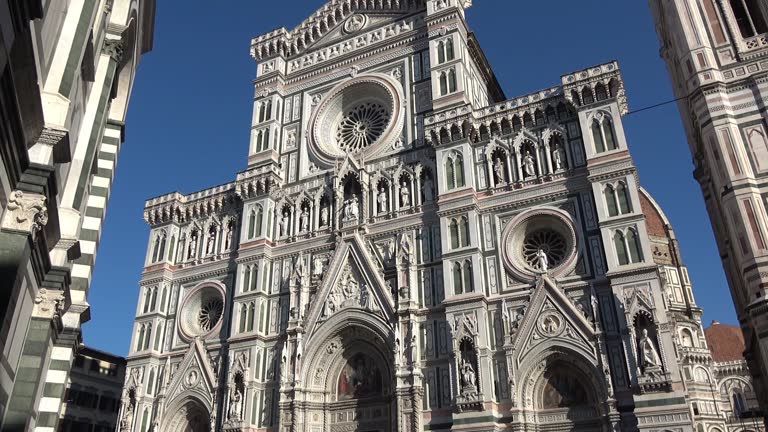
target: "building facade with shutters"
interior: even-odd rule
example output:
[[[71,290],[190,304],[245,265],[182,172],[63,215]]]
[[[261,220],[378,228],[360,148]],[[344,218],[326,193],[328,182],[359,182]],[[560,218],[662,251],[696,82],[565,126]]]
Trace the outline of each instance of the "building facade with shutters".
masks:
[[[661,54],[667,65],[693,158],[695,178],[700,184],[740,323],[744,331],[748,364],[755,380],[756,392],[764,411],[768,406],[768,222],[766,210],[768,167],[768,137],[766,127],[765,101],[768,96],[768,4],[760,0],[649,0],[661,44]]]
[[[90,318],[87,293],[117,157],[124,135],[126,112],[139,57],[152,48],[155,4],[153,0],[0,0],[0,430],[54,432],[57,424],[72,361],[81,339],[80,326]]]
[[[634,430],[691,432],[706,424],[694,415],[692,400],[709,403],[719,397],[695,382],[696,370],[712,364],[691,285],[670,224],[650,195],[641,188],[622,125],[627,103],[619,66],[615,61],[562,75],[557,84],[531,94],[506,97],[467,22],[471,0],[388,1],[331,0],[293,30],[280,28],[252,40],[251,54],[258,63],[247,168],[225,184],[189,194],[173,193],[147,200],[144,215],[151,229],[140,287],[120,415],[121,431],[354,431]],[[708,424],[726,432],[724,422],[707,417]]]

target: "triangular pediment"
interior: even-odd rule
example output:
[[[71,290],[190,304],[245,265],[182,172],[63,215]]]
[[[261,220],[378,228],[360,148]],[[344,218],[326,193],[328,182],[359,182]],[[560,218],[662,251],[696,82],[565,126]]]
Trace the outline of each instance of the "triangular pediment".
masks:
[[[169,400],[173,400],[183,393],[188,392],[193,392],[202,397],[206,398],[209,402],[213,402],[212,396],[217,385],[216,375],[210,361],[206,350],[201,339],[196,339],[191,342],[187,351],[183,359],[174,370],[173,375],[168,387],[167,393]]]
[[[538,280],[528,308],[513,342],[514,350],[518,356],[518,362],[522,362],[523,358],[529,355],[533,355],[553,345],[566,346],[582,354],[591,359],[597,359],[594,328],[581,309],[547,276],[543,276]]]
[[[359,235],[355,234],[343,239],[338,246],[319,289],[312,301],[307,317],[306,328],[309,336],[327,320],[333,316],[349,309],[361,310],[377,316],[386,321],[394,314],[394,302],[390,289],[383,278]]]

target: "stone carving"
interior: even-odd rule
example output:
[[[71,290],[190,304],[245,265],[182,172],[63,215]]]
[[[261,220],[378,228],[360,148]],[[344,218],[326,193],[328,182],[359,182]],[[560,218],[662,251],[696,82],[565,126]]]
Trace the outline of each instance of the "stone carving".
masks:
[[[378,211],[381,213],[386,213],[388,209],[388,200],[386,192],[384,187],[382,186],[380,189],[377,200],[378,202]]]
[[[523,160],[523,164],[526,177],[536,177],[536,170],[535,166],[536,164],[535,160],[531,154],[530,151],[526,151]]]
[[[477,391],[476,373],[470,362],[465,359],[463,359],[461,363],[461,374],[462,396],[468,396],[475,395]]]
[[[228,414],[228,420],[232,422],[240,422],[242,419],[242,414],[243,398],[242,394],[239,389],[235,388],[232,391],[229,409]]]
[[[547,273],[549,270],[549,259],[547,255],[544,251],[543,249],[539,249],[537,253],[537,258],[539,270],[544,273]]]
[[[321,210],[320,215],[320,226],[323,227],[327,227],[329,224],[329,212],[328,207],[324,206]]]
[[[130,402],[126,404],[124,412],[122,417],[120,421],[120,430],[122,431],[131,432],[132,428],[134,413],[134,405]]]
[[[647,329],[643,329],[638,344],[638,351],[641,356],[641,366],[645,372],[650,368],[657,368],[661,367],[661,362],[660,357],[655,347],[653,342],[649,336]]]
[[[358,31],[362,29],[365,25],[367,20],[365,15],[359,14],[355,14],[346,21],[344,25],[344,31],[348,33],[353,33]]]
[[[505,184],[504,165],[500,158],[497,157],[494,161],[493,168],[495,174],[495,178],[496,184]]]
[[[10,195],[7,206],[7,210],[3,219],[2,228],[12,230],[25,231],[34,235],[48,223],[48,216],[45,197],[41,195],[24,193],[23,191],[15,190]]]
[[[561,144],[558,143],[556,147],[553,152],[553,162],[555,171],[561,171],[564,167],[565,156],[565,152]]]
[[[188,258],[193,258],[195,257],[197,252],[198,232],[195,230],[193,230],[190,236],[190,241],[188,251]]]
[[[401,201],[401,206],[404,207],[408,207],[411,205],[410,192],[408,186],[408,185],[404,180],[403,182],[400,189]]]
[[[300,231],[304,233],[308,232],[309,230],[309,211],[306,209],[302,209],[302,211],[300,217]]]
[[[359,205],[357,196],[353,195],[351,199],[346,200],[344,206],[344,220],[352,222],[359,220]]]
[[[325,269],[325,263],[323,257],[319,255],[314,255],[312,274],[315,278],[321,278]]]
[[[554,314],[548,314],[543,317],[540,322],[540,328],[543,334],[547,336],[554,336],[558,334],[563,327],[563,323],[562,319],[558,316]]]
[[[212,225],[209,231],[209,235],[206,250],[206,254],[209,255],[213,254],[215,251],[215,246],[217,237],[217,233],[216,226]]]
[[[53,318],[55,316],[60,316],[63,311],[65,298],[59,291],[49,291],[44,288],[40,288],[38,294],[35,298],[35,315],[41,317]]]
[[[281,219],[280,224],[280,235],[284,237],[288,235],[289,232],[290,220],[288,212],[284,212]]]
[[[342,275],[338,284],[330,292],[325,305],[325,316],[329,317],[343,309],[353,307],[375,312],[380,311],[369,286],[365,284],[360,285],[357,280],[353,277],[351,269],[347,267]]]

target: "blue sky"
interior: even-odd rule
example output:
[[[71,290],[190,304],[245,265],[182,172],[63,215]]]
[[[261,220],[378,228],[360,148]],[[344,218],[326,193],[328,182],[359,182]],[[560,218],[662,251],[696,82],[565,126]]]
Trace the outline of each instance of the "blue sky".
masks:
[[[213,2],[204,0],[158,1],[154,50],[142,59],[130,104],[125,141],[121,151],[89,297],[92,308],[92,321],[84,326],[84,343],[122,355],[127,355],[140,279],[149,230],[142,217],[145,199],[176,190],[187,193],[230,181],[246,166],[255,63],[249,56],[249,38],[280,26],[292,28],[325,3],[321,0],[241,1]],[[558,84],[562,74],[615,59],[620,61],[631,109],[637,109],[673,99],[664,64],[658,54],[657,37],[646,1],[563,0],[515,1],[475,1],[467,16],[508,98]],[[640,180],[665,210],[676,230],[685,263],[689,266],[698,303],[705,308],[705,325],[712,320],[735,323],[735,314],[699,188],[692,177],[692,163],[676,105],[671,104],[623,118],[630,149],[638,167]]]

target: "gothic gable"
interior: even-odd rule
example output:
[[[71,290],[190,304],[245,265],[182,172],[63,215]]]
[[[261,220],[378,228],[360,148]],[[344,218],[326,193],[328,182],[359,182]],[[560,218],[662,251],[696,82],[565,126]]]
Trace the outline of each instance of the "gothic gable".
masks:
[[[177,366],[174,371],[168,387],[167,395],[169,395],[169,401],[173,401],[184,393],[193,393],[197,395],[207,402],[213,403],[215,389],[217,386],[216,374],[208,358],[208,355],[202,341],[197,337],[190,345],[183,360]]]
[[[545,276],[539,279],[527,310],[514,341],[514,350],[518,356],[518,364],[522,363],[527,356],[534,355],[553,345],[567,346],[591,359],[597,359],[594,341],[596,336],[592,324],[586,319],[585,315],[549,277]]]
[[[326,275],[310,307],[305,328],[307,329],[309,337],[326,320],[342,310],[349,309],[356,309],[365,311],[377,316],[386,321],[394,314],[394,300],[388,287],[359,235],[355,234],[341,241],[331,262],[328,267]]]

